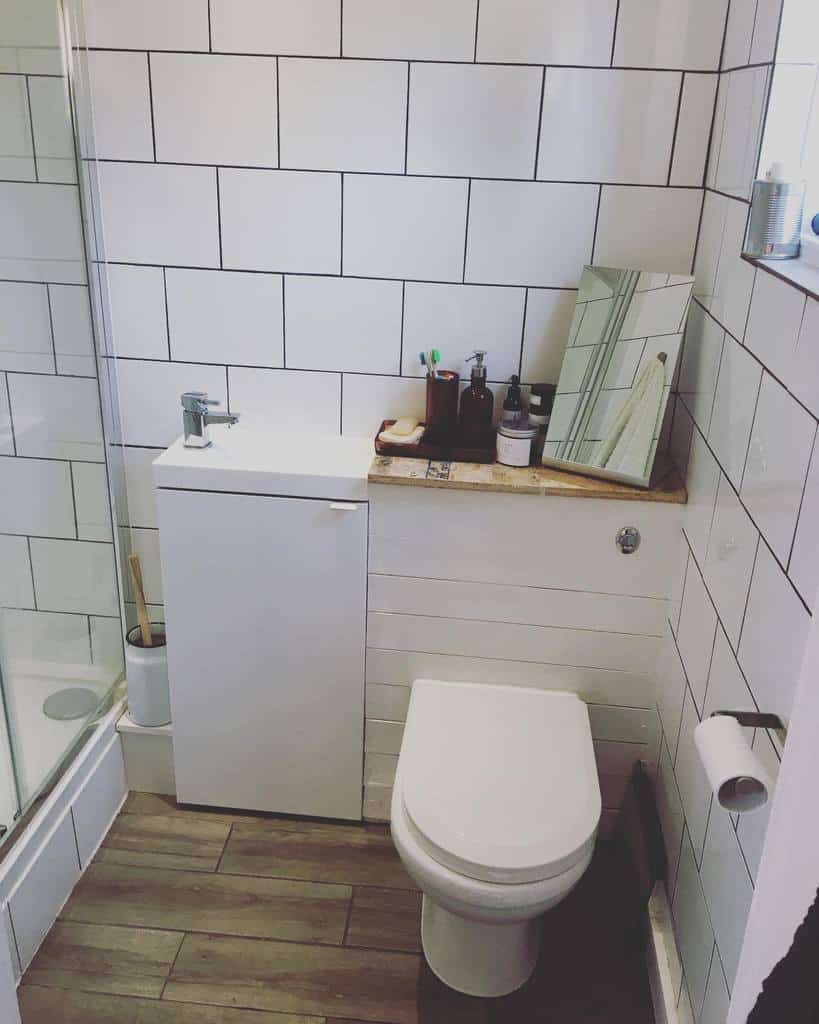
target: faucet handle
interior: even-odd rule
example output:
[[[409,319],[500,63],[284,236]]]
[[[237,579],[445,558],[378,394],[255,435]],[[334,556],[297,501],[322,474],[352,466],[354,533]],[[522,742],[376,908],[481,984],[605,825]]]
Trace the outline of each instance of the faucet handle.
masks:
[[[199,413],[204,413],[208,406],[216,406],[221,403],[217,400],[213,400],[208,398],[207,392],[197,391],[184,392],[181,396],[181,403],[182,407],[185,411]]]

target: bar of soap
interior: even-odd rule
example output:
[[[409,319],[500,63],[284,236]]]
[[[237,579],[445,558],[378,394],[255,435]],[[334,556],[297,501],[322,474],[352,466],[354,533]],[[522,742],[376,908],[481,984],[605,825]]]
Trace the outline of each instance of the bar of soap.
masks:
[[[412,417],[401,417],[389,429],[389,433],[396,436],[407,436],[413,434],[416,430],[419,424],[419,419]]]

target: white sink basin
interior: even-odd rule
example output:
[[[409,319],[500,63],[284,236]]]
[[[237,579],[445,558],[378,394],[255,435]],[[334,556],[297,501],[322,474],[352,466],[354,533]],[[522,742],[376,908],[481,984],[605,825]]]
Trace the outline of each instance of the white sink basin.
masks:
[[[367,500],[367,475],[373,456],[373,444],[371,439],[300,433],[266,432],[246,427],[241,423],[232,427],[216,425],[210,427],[211,446],[205,449],[184,448],[181,437],[153,462],[156,487],[280,495],[346,500]]]

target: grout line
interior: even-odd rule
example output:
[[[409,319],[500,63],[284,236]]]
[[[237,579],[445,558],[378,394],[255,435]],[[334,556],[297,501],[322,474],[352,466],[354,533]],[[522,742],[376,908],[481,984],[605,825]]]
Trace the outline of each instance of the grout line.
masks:
[[[279,57],[276,57],[276,129],[277,151],[277,167],[281,169],[282,160],[281,159],[281,111],[280,88],[280,66]]]
[[[35,182],[39,182],[39,172],[34,129],[29,80],[29,76],[25,75],[24,79],[27,104],[30,138],[32,149],[32,159],[35,178]]]
[[[227,851],[228,845],[233,834],[234,827],[234,823],[231,822],[223,844],[222,850],[217,860],[217,863],[212,873],[219,873],[221,865]]]
[[[76,502],[76,490],[74,476],[74,463],[69,461],[69,480],[70,484],[75,534],[75,539],[79,540],[78,520]]]
[[[344,374],[343,372],[339,374],[340,383],[339,400],[339,435],[343,435],[343,396]]]
[[[476,0],[475,23],[475,34],[473,56],[473,63],[477,63],[478,39],[479,35],[480,13],[480,0]]]
[[[467,262],[467,258],[469,234],[470,213],[471,203],[472,179],[469,179],[468,185],[465,224],[464,248],[463,253],[463,266],[462,279],[460,283],[465,283]]]
[[[803,483],[797,515],[790,546],[787,565],[789,573],[792,561],[798,533],[807,490],[807,484],[814,458],[817,452],[817,437],[819,437],[819,430],[814,432],[814,437]]]
[[[169,966],[168,971],[163,983],[158,999],[162,1001],[166,989],[181,952],[185,940],[189,933],[186,931],[182,931],[179,945]]]
[[[171,349],[171,338],[169,316],[169,310],[167,284],[167,268],[162,266],[164,304],[166,335],[168,354],[168,360],[173,361]]]
[[[149,104],[151,123],[152,146],[153,154],[153,162],[157,162],[156,139],[152,79],[151,55],[150,51],[146,51]]]
[[[671,143],[667,178],[666,183],[666,187],[671,187],[671,178],[673,167],[679,125],[681,113],[685,83],[686,73],[683,71],[680,78],[680,83],[677,101],[675,118]]]
[[[521,380],[523,376],[522,367],[523,363],[527,316],[528,314],[528,307],[529,289],[527,286],[524,291],[523,313],[522,317],[521,336],[520,351],[518,371],[518,375]]]
[[[339,243],[340,247],[339,276],[343,277],[344,251],[344,194],[345,172],[340,172],[340,203],[339,207],[340,227]]]
[[[398,367],[399,376],[403,373],[403,364],[405,325],[406,291],[406,282],[402,281],[401,317],[400,332],[399,360]]]
[[[286,289],[285,285],[286,275],[282,273],[281,277],[282,317],[282,368],[287,368],[286,345]]]
[[[614,25],[612,35],[612,39],[610,59],[610,66],[614,68],[614,59],[615,55],[617,34],[619,22],[620,10],[620,0],[617,0],[615,12]]]
[[[343,58],[344,54],[343,51],[344,29],[344,0],[339,0],[339,58]]]
[[[223,262],[222,228],[221,215],[221,203],[220,184],[219,167],[215,167],[216,187],[217,224],[218,236],[219,258],[219,269],[224,269]]]
[[[31,537],[27,535],[26,539],[28,552],[28,558],[30,571],[32,590],[34,609],[36,611],[40,610],[38,606],[35,578],[33,567],[33,561],[31,549]]]
[[[409,128],[410,106],[411,74],[412,61],[407,61],[407,68],[406,108],[406,116],[404,146],[404,164],[403,173],[407,176],[408,168],[408,150]]]
[[[601,183],[598,187],[598,198],[596,206],[591,251],[590,258],[590,262],[594,262],[594,255],[596,247],[599,219],[602,200],[602,190],[603,186]]]
[[[208,36],[208,52],[213,53],[212,34],[212,23],[211,0],[207,0],[207,14]]]
[[[49,284],[45,285],[51,343],[52,351],[52,356],[54,368],[54,375],[58,374],[56,346],[56,340],[54,324],[52,301],[50,288],[53,287]]]

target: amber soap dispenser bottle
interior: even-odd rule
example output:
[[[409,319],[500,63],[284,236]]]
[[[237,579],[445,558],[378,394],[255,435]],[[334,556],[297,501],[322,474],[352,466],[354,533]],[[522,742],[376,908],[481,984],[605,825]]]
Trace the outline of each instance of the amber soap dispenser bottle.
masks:
[[[470,384],[462,394],[460,408],[460,437],[464,445],[478,447],[489,447],[493,441],[492,431],[494,402],[492,393],[486,384],[487,370],[484,361],[487,352],[478,349],[466,361],[474,361],[471,371]]]

